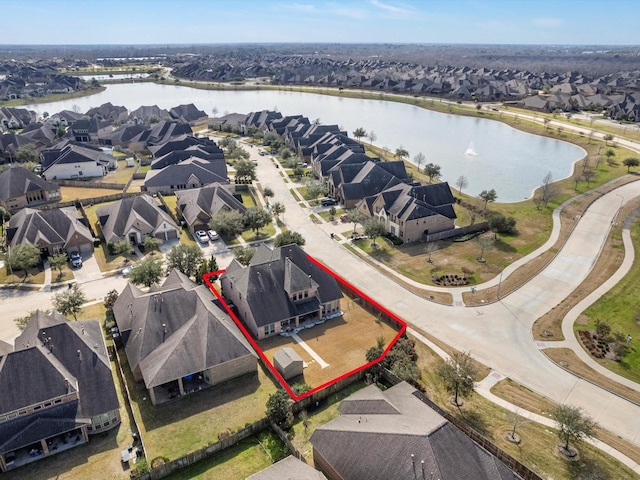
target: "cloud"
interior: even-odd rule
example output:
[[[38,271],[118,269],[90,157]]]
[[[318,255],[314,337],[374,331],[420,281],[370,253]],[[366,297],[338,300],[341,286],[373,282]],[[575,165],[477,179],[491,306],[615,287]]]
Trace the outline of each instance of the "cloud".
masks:
[[[539,27],[548,28],[557,28],[563,26],[563,20],[558,18],[533,18],[533,24]]]
[[[405,8],[390,4],[381,2],[380,0],[371,0],[371,4],[379,9],[383,10],[386,13],[391,14],[395,16],[406,16],[415,14],[417,12],[413,9],[409,8]]]
[[[351,8],[342,6],[335,4],[337,5],[330,5],[328,9],[329,13],[339,16],[347,17],[355,19],[361,19],[365,17],[365,13],[362,9],[356,8]]]
[[[308,12],[306,13],[315,12],[316,10],[315,5],[311,4],[307,4],[295,3],[289,6],[290,9],[302,12]]]

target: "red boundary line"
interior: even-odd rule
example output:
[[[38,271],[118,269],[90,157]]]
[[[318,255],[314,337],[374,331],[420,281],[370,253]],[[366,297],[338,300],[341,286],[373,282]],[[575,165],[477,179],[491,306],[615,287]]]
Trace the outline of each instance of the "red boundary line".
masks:
[[[307,259],[312,263],[335,278],[337,281],[373,305],[378,309],[398,323],[401,327],[399,331],[380,356],[374,360],[343,374],[338,377],[299,395],[296,395],[291,388],[264,353],[252,336],[230,308],[210,280],[211,276],[218,276],[226,272],[224,269],[203,275],[203,279],[207,285],[224,307],[226,311],[242,332],[245,337],[250,343],[265,364],[281,384],[294,401],[298,401],[310,395],[374,365],[382,361],[397,341],[405,332],[407,327],[407,323],[385,308],[311,256],[307,254]]]

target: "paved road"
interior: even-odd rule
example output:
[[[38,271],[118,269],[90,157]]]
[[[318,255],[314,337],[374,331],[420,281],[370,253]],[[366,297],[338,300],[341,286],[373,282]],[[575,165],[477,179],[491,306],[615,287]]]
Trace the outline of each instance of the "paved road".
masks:
[[[307,210],[302,210],[289,192],[290,185],[283,184],[280,176],[267,157],[259,157],[258,175],[263,185],[272,186],[276,200],[284,201],[286,208],[285,221],[290,229],[300,232],[307,241],[305,249],[355,285],[406,320],[458,349],[468,351],[481,362],[504,375],[557,402],[581,406],[607,429],[640,446],[640,407],[607,392],[566,372],[548,360],[540,351],[530,333],[533,322],[567,296],[584,280],[591,269],[608,234],[611,221],[622,204],[640,195],[640,182],[629,184],[595,202],[579,222],[566,245],[544,272],[501,302],[481,307],[451,307],[434,304],[413,295],[384,274],[372,268],[331,239],[326,231],[309,219]]]

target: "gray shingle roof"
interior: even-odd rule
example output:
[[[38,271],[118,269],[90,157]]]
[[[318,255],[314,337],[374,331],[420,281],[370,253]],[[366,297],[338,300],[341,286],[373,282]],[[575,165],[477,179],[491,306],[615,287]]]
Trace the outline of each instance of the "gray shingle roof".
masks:
[[[107,205],[98,208],[96,212],[104,237],[107,242],[115,243],[125,238],[127,234],[132,228],[143,234],[150,234],[155,231],[164,223],[178,230],[178,227],[169,214],[162,210],[154,199],[149,194],[132,197],[128,197]]]
[[[0,174],[0,200],[6,201],[6,200],[23,196],[29,192],[37,190],[52,191],[60,190],[58,186],[43,179],[27,169],[12,164],[11,168],[6,170]]]
[[[231,194],[223,184],[215,183],[202,188],[180,191],[176,191],[177,205],[188,225],[192,226],[197,223],[208,224],[212,216],[223,210],[234,210],[242,213],[246,213],[246,207]]]
[[[326,477],[320,472],[293,456],[289,456],[265,469],[247,478],[247,480],[326,480]]]
[[[125,347],[128,359],[132,369],[140,368],[146,387],[150,388],[184,376],[196,373],[231,360],[248,355],[258,357],[233,321],[213,303],[214,297],[205,285],[197,286],[182,274],[174,270],[167,278],[162,286],[146,294],[129,284],[119,297],[114,307],[114,316],[126,342]]]
[[[442,480],[517,480],[518,476],[414,395],[416,389],[403,382],[383,392],[372,392],[378,388],[372,385],[346,399],[340,407],[341,416],[318,428],[311,437],[314,453],[320,455],[345,480],[387,480],[391,478],[399,480],[412,480],[422,477],[423,460],[426,478],[438,478]]]

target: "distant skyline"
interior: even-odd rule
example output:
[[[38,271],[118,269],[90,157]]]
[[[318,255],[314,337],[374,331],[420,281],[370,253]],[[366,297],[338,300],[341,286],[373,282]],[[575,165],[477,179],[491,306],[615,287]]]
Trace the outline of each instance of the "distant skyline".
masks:
[[[361,0],[322,1],[308,0],[86,0],[1,0],[0,30],[3,34],[1,44],[174,44],[315,42],[331,43],[551,44],[556,45],[640,45],[640,30],[637,23],[640,16],[640,2],[636,0],[617,0],[606,2],[590,0]]]

